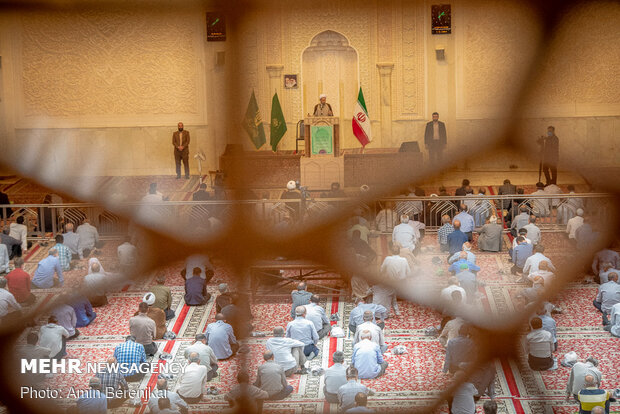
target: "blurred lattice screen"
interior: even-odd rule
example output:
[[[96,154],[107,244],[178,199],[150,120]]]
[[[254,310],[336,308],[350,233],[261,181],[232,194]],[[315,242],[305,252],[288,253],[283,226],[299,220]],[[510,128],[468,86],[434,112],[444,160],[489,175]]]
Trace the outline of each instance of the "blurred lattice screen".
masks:
[[[144,113],[162,117],[161,125],[175,125],[179,117],[215,139],[215,145],[200,141],[211,152],[211,166],[227,144],[248,144],[240,123],[250,90],[260,87],[259,107],[268,108],[274,88],[283,95],[277,64],[267,73],[256,73],[256,66],[285,63],[299,68],[299,62],[285,62],[281,50],[298,42],[299,33],[320,33],[324,26],[349,32],[354,46],[360,31],[354,25],[370,25],[360,30],[377,33],[377,45],[385,35],[385,21],[399,20],[403,37],[410,36],[407,53],[416,54],[413,68],[403,68],[387,87],[378,80],[377,62],[389,61],[391,44],[368,53],[360,49],[356,78],[366,91],[380,147],[395,146],[397,134],[408,135],[397,122],[388,127],[384,120],[424,120],[437,104],[452,112],[449,137],[459,145],[449,146],[442,163],[421,167],[415,175],[375,172],[383,183],[334,213],[308,222],[287,234],[254,224],[245,204],[232,204],[223,231],[211,237],[180,226],[176,218],[164,212],[155,220],[134,222],[145,238],[141,267],[127,278],[142,278],[193,253],[207,253],[228,266],[237,279],[237,290],[249,292],[249,267],[265,257],[294,256],[315,261],[345,275],[357,274],[370,281],[385,282],[374,272],[356,267],[347,257],[340,231],[356,206],[399,193],[402,188],[437,181],[445,171],[502,156],[504,160],[539,160],[535,138],[554,120],[570,117],[565,107],[555,110],[553,98],[561,95],[574,104],[575,114],[592,120],[586,126],[569,120],[563,124],[568,138],[571,127],[587,130],[579,141],[562,140],[563,168],[581,175],[598,192],[619,193],[617,143],[620,138],[619,88],[620,10],[617,2],[537,1],[453,1],[454,31],[460,31],[458,13],[474,15],[489,30],[476,33],[482,37],[435,39],[434,44],[448,43],[448,61],[421,79],[415,65],[435,57],[433,42],[418,37],[427,35],[429,2],[336,1],[188,3],[171,5],[166,2],[2,2],[2,54],[19,42],[26,50],[40,24],[56,24],[67,16],[81,16],[71,21],[78,27],[97,24],[100,11],[116,13],[121,24],[101,28],[111,38],[101,37],[93,42],[108,42],[131,24],[136,15],[145,14],[141,32],[169,15],[171,33],[191,37],[201,30],[195,21],[186,24],[187,17],[198,11],[217,9],[227,16],[226,66],[222,69],[205,59],[204,51],[184,47],[188,44],[179,41],[177,69],[184,73],[209,72],[209,81],[175,82],[179,98],[158,72],[145,72],[145,100],[134,99],[123,79],[108,79],[105,72],[89,80],[94,83],[107,79],[111,102],[100,103],[85,94],[80,101],[54,105],[55,83],[45,90],[45,64],[66,65],[73,61],[41,62],[42,68],[26,66],[29,93],[21,110],[13,112],[5,92],[22,77],[2,60],[3,89],[0,163],[2,171],[27,177],[73,200],[98,204],[108,212],[110,221],[132,221],[138,213],[137,206],[113,204],[111,195],[99,192],[100,175],[123,175],[124,147],[133,145],[130,129],[153,122]],[[470,321],[479,328],[474,338],[481,351],[477,366],[497,358],[505,360],[517,359],[518,345],[528,314],[501,315],[473,314]],[[602,233],[599,243],[557,264],[557,278],[538,302],[553,298],[569,282],[581,276],[593,253],[612,242],[618,229],[614,210],[605,222],[595,223]],[[10,411],[49,412],[57,408],[20,399],[14,375],[3,374],[1,400]],[[242,199],[248,178],[264,176],[264,170],[241,166],[227,173],[227,193]],[[2,367],[13,358],[13,344],[26,327],[29,315],[2,327]],[[282,98],[285,111],[295,120],[303,117],[318,91],[306,90],[296,98]],[[118,59],[128,65],[125,57],[151,59],[162,65],[171,64],[148,51],[115,49],[109,44],[110,55],[99,55],[97,59]],[[403,411],[434,412],[464,377],[452,382],[432,405],[422,407],[414,398],[401,400]],[[436,86],[445,82],[456,82],[449,106],[436,96],[424,102],[425,81]],[[420,286],[395,286],[401,298],[426,306],[435,306]],[[85,131],[89,128],[100,128],[108,122],[119,130],[108,146]],[[459,60],[458,53],[471,53],[492,49],[496,60],[483,62],[490,67],[476,66],[476,62]],[[387,108],[382,107],[384,88],[414,96]],[[126,102],[136,116],[132,117],[113,111],[115,99]],[[348,119],[352,100],[338,97],[335,107]],[[168,146],[170,126],[161,127],[152,131],[153,144],[161,136]],[[98,118],[94,125],[79,121],[84,106]],[[304,19],[309,13],[322,18],[325,24],[313,29]],[[209,107],[192,105],[212,93],[218,101]],[[272,20],[278,33],[260,32],[256,27]],[[20,24],[27,28],[18,39],[7,30]],[[135,168],[129,175],[157,175],[147,168]],[[46,135],[47,129],[59,128],[70,137]],[[509,172],[507,163],[490,185],[501,181]],[[424,28],[414,33],[407,32],[407,26],[415,21]],[[378,10],[378,23],[367,20],[368,11]],[[80,73],[67,71],[67,87]],[[343,138],[349,148],[355,145],[348,131]],[[578,106],[581,101],[596,103],[585,109]],[[595,141],[589,139],[593,128],[599,128]],[[504,29],[515,36],[497,36]],[[283,15],[290,18],[290,23],[279,22]],[[69,132],[63,131],[69,124],[77,128]],[[407,15],[397,16],[396,5]],[[76,81],[76,89],[88,84]],[[556,61],[571,63],[557,67]],[[93,59],[85,64],[100,65]],[[47,116],[58,121],[46,123]],[[188,64],[186,55],[196,60]],[[50,105],[37,105],[37,99]]]

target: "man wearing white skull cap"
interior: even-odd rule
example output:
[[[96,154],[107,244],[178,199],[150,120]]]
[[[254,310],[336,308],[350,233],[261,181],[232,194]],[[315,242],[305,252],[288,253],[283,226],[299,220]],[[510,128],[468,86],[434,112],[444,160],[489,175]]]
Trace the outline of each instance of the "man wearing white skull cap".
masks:
[[[314,106],[314,116],[333,116],[333,112],[330,104],[327,103],[326,100],[327,95],[321,93],[320,98],[320,103]]]

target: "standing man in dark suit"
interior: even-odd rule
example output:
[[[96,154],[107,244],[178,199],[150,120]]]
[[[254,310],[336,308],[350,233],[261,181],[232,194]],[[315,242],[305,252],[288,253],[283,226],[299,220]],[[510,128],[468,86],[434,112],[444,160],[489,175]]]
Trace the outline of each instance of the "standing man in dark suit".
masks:
[[[188,161],[189,155],[189,151],[190,135],[189,131],[185,131],[183,127],[184,127],[182,122],[178,122],[178,131],[174,132],[172,139],[172,143],[174,147],[174,156],[175,160],[176,168],[177,179],[181,178],[181,161],[183,161],[185,176],[186,179],[189,179],[189,165]]]
[[[552,184],[557,184],[557,166],[559,159],[559,139],[555,134],[555,129],[552,125],[547,128],[547,137],[541,136],[538,142],[542,147],[542,170],[544,173],[546,181],[546,186]]]
[[[432,115],[432,121],[427,123],[426,127],[424,140],[426,148],[429,152],[429,162],[433,162],[441,160],[443,150],[447,143],[446,127],[444,123],[439,120],[439,114],[435,111]]]

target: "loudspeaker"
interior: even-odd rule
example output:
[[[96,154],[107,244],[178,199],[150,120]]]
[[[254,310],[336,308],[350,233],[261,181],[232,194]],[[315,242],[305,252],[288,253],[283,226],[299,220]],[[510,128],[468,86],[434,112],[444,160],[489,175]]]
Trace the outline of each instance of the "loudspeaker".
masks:
[[[419,145],[417,141],[409,141],[407,142],[402,142],[400,148],[399,147],[399,152],[420,152],[420,150]]]
[[[215,66],[224,66],[225,62],[225,52],[223,51],[216,53],[216,59]]]
[[[445,49],[442,47],[444,46],[439,46],[435,49],[436,55],[436,59],[439,60],[445,60]]]

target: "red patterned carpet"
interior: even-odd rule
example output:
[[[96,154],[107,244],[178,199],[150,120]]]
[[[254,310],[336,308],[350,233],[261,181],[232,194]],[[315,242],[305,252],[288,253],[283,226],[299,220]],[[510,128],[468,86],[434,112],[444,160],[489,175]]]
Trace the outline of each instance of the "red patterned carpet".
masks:
[[[363,380],[364,384],[378,392],[369,399],[369,406],[379,411],[406,412],[408,408],[421,407],[434,401],[451,378],[443,372],[444,352],[437,339],[424,336],[423,329],[440,324],[441,314],[419,305],[399,300],[401,317],[386,320],[387,359],[389,367],[385,376],[375,380]],[[600,327],[600,315],[591,304],[597,286],[576,284],[567,285],[554,302],[564,309],[564,314],[554,316],[558,324],[559,349],[556,355],[560,358],[568,351],[576,351],[581,359],[591,355],[599,359],[605,388],[611,389],[620,387],[620,339],[612,337]],[[501,413],[575,413],[577,405],[564,400],[564,391],[569,370],[561,366],[557,371],[531,372],[523,359],[516,361],[496,361],[496,397]],[[151,275],[110,296],[108,306],[95,309],[99,317],[89,326],[81,329],[81,336],[67,344],[69,357],[91,362],[104,361],[128,333],[128,319],[135,311],[142,296],[153,282]],[[215,309],[213,300],[203,307],[187,307],[183,299],[183,280],[178,273],[184,264],[174,263],[159,271],[167,275],[166,285],[172,288],[173,308],[178,316],[168,322],[168,328],[177,334],[177,339],[169,341],[161,340],[155,361],[163,351],[172,353],[173,362],[184,363],[183,352],[197,333],[203,332],[207,324],[214,321]],[[477,264],[482,267],[477,278],[486,284],[480,288],[480,308],[499,316],[514,311],[513,295],[526,285],[516,283],[505,252],[494,254],[477,252]],[[218,412],[228,407],[222,395],[234,386],[236,374],[241,366],[254,375],[261,359],[267,337],[252,337],[246,341],[249,352],[220,363],[219,376],[209,384],[218,387],[219,395],[205,395],[200,403],[191,406],[191,412],[202,413]],[[336,408],[325,403],[323,396],[323,376],[293,375],[289,382],[294,388],[293,395],[282,401],[265,403],[264,412],[282,413],[335,412]],[[256,297],[251,302],[254,330],[270,334],[274,326],[285,326],[290,319],[291,299],[289,285],[273,295]],[[347,336],[343,338],[326,338],[319,342],[320,356],[309,363],[311,367],[329,367],[331,352],[343,350],[349,363],[352,352],[352,343],[347,327],[349,314],[353,306],[348,296],[321,295],[327,314],[337,313]],[[424,240],[418,266],[425,284],[433,284],[437,290],[445,285],[449,277],[443,254],[438,252],[434,234]],[[543,239],[549,255],[556,264],[566,259],[563,234],[544,234]],[[84,387],[90,375],[57,374],[48,378],[48,385],[66,390],[71,386]],[[208,288],[215,295],[218,282],[234,283],[233,270],[215,259],[216,273]],[[116,243],[107,242],[99,257],[105,269],[115,269]],[[46,256],[48,247],[35,246],[28,254],[25,269],[32,274],[38,261]],[[86,272],[86,259],[79,263],[84,269],[67,272],[68,285],[81,279]],[[37,307],[58,293],[59,288],[39,291]],[[156,379],[155,374],[129,386],[133,389],[153,387]],[[380,255],[386,255],[387,243],[383,236],[370,241]],[[128,403],[115,411],[136,414],[145,412],[145,405],[133,406]],[[391,351],[397,345],[404,345],[408,353],[394,356]],[[431,263],[436,255],[444,261],[438,266]],[[478,405],[477,412],[482,412],[483,397]],[[174,388],[177,376],[168,382]],[[440,412],[448,412],[445,404]]]

